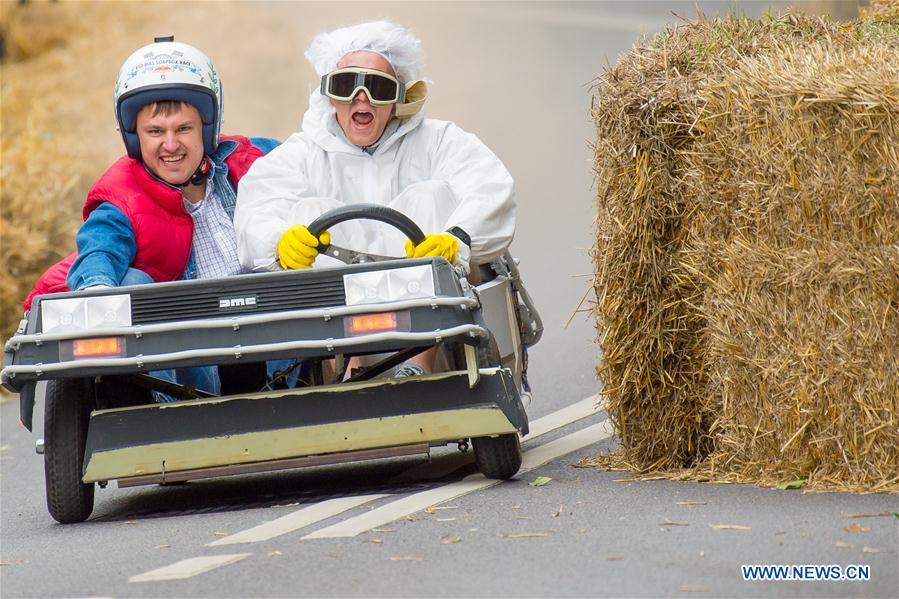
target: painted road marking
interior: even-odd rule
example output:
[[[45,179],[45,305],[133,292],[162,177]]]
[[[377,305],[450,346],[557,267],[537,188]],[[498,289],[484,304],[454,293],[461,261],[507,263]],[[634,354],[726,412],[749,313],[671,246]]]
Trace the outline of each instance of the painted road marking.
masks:
[[[488,479],[479,473],[471,475],[460,481],[410,495],[393,501],[364,514],[356,516],[306,535],[303,539],[350,537],[384,525],[434,505],[448,501],[469,493],[496,485],[503,481]],[[522,467],[519,474],[540,466],[556,458],[612,436],[614,430],[609,419],[524,452]]]
[[[266,541],[334,516],[348,510],[390,495],[384,494],[358,496],[334,498],[302,508],[287,515],[264,523],[260,525],[206,544],[206,546],[217,546]]]
[[[242,553],[238,554],[208,556],[185,559],[167,566],[128,578],[128,583],[143,582],[149,582],[189,578],[229,564],[235,563],[251,555],[251,553]]]
[[[607,419],[599,423],[590,426],[542,445],[535,447],[524,452],[522,458],[522,465],[519,472],[526,472],[536,468],[554,459],[610,437],[615,433],[610,420]]]
[[[548,415],[531,422],[529,426],[529,434],[523,437],[523,441],[528,441],[559,428],[605,410],[605,402],[599,399],[597,395],[593,395]]]
[[[562,409],[535,420],[529,424],[529,434],[523,438],[522,442],[530,441],[552,431],[603,411],[607,405],[595,395],[584,399]],[[432,460],[413,467],[390,479],[389,483],[403,483],[412,481],[431,480],[438,480],[474,461],[473,452],[440,455]]]

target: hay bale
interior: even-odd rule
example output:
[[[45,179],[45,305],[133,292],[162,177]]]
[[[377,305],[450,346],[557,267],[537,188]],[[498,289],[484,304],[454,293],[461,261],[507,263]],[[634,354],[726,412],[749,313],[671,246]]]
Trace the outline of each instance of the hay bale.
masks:
[[[707,408],[717,416],[709,431],[715,441],[715,450],[704,460],[701,472],[710,478],[771,484],[805,478],[812,486],[873,491],[899,488],[899,351],[899,246],[865,247],[837,242],[823,242],[816,248],[781,250],[742,238],[733,240],[722,252],[718,275],[709,290],[707,338],[709,342]]]
[[[899,0],[870,0],[866,6],[859,6],[859,15],[862,19],[883,22],[899,22]]]
[[[603,360],[599,368],[611,416],[622,440],[621,462],[642,471],[700,466],[695,470],[759,481],[758,464],[771,459],[771,453],[734,460],[737,436],[724,426],[723,405],[751,407],[757,399],[744,385],[732,389],[727,380],[751,380],[757,373],[741,362],[721,371],[723,348],[713,342],[723,325],[740,319],[734,295],[749,291],[751,279],[736,281],[725,268],[736,246],[757,264],[766,255],[772,272],[788,274],[770,255],[839,248],[848,262],[896,244],[899,227],[899,129],[899,72],[893,62],[899,43],[899,31],[892,25],[844,26],[796,15],[758,19],[705,20],[661,33],[648,47],[637,48],[601,79],[595,101],[598,202],[596,262],[597,321]],[[869,487],[894,454],[880,452],[868,466],[856,464],[842,478],[824,467],[817,481]],[[783,309],[816,302],[815,285],[778,294],[770,303]],[[833,315],[823,310],[783,319],[781,326],[795,333],[808,326],[808,319],[827,323]],[[779,371],[781,381],[801,379],[813,390],[813,367]],[[899,421],[899,411],[888,394],[869,397]],[[798,467],[784,455],[771,472],[809,471],[807,462]],[[880,313],[891,304],[871,295]],[[816,438],[807,435],[797,449],[808,447]],[[876,346],[895,358],[895,346]],[[818,453],[815,464],[826,465],[826,453]]]

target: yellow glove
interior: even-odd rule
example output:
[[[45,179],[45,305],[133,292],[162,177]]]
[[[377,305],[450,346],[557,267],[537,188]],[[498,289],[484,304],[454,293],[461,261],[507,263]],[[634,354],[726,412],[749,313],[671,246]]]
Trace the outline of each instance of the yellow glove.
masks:
[[[330,244],[330,234],[326,231],[321,234],[318,240],[311,234],[305,225],[293,225],[283,233],[278,243],[277,248],[281,267],[285,269],[303,269],[311,267],[319,253],[318,249],[319,243],[326,245]]]
[[[414,258],[434,256],[441,256],[451,263],[455,262],[458,252],[458,239],[449,233],[427,234],[424,240],[415,247],[411,241],[407,241],[405,245],[406,258]]]

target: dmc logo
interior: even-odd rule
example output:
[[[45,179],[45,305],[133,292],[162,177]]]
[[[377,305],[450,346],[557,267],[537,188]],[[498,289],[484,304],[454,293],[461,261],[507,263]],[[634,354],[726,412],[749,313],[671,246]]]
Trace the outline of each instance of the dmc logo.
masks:
[[[226,298],[219,299],[219,310],[225,310],[249,307],[256,307],[257,299],[254,294],[253,296]]]

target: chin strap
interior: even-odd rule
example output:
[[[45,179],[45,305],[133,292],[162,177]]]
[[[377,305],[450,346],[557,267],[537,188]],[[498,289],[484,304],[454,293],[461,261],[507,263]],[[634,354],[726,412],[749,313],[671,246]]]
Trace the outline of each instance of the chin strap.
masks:
[[[211,167],[209,159],[204,157],[204,158],[191,177],[186,181],[180,184],[176,187],[183,188],[189,185],[200,185],[205,179],[208,174]]]
[[[179,184],[173,184],[163,180],[144,164],[142,163],[145,169],[153,179],[173,189],[180,190],[190,185],[201,185],[211,169],[211,163],[209,159],[204,157],[192,176],[184,182]]]

